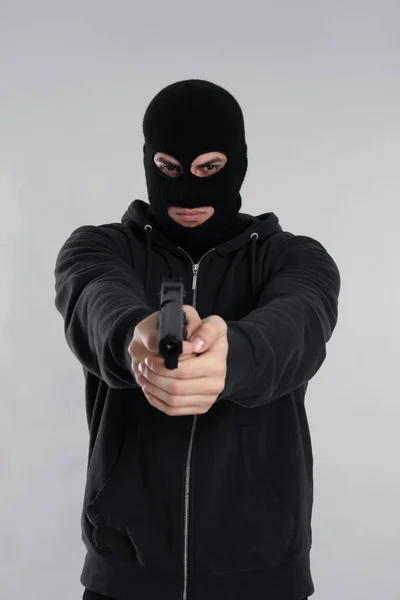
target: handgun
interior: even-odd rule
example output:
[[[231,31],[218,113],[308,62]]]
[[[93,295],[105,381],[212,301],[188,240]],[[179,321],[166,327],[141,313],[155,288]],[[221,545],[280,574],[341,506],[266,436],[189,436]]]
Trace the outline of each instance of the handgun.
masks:
[[[182,352],[183,340],[187,340],[187,333],[186,326],[188,322],[186,314],[183,308],[183,299],[185,295],[184,285],[181,278],[163,278],[159,294],[160,298],[160,304],[158,316],[158,346],[159,354],[164,357],[164,364],[167,369],[177,369],[179,356]]]

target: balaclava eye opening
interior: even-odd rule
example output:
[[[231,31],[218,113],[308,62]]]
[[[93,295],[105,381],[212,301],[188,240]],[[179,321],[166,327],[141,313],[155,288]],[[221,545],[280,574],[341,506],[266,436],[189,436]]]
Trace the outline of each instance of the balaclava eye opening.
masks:
[[[234,97],[225,89],[208,81],[192,79],[174,83],[161,90],[149,104],[143,119],[144,147],[144,164],[150,207],[149,220],[162,230],[164,234],[193,255],[195,251],[199,254],[235,236],[244,229],[237,215],[241,207],[240,189],[247,170],[247,150],[242,110]],[[194,227],[186,227],[177,223],[166,212],[170,206],[189,208],[212,206],[216,212],[204,222]],[[207,176],[197,176],[190,172],[192,163],[199,155],[217,151],[225,154],[227,158],[225,166]],[[154,161],[156,152],[163,152],[177,159],[182,166],[182,174],[170,176],[160,171]]]

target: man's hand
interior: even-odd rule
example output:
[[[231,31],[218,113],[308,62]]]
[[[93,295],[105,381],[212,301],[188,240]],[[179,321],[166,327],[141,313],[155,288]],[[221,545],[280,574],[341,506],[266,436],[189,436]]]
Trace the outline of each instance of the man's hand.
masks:
[[[158,316],[159,312],[157,310],[137,324],[132,340],[129,345],[128,352],[132,359],[131,368],[137,381],[140,374],[138,367],[139,363],[143,362],[147,357],[153,356],[157,356],[162,359],[158,352]],[[183,309],[186,314],[188,322],[186,326],[187,333],[188,340],[202,323],[201,319],[195,308],[189,305],[183,305]],[[182,353],[179,357],[179,361],[195,356],[192,343],[185,340],[183,343]]]
[[[216,315],[211,315],[200,322],[199,327],[193,332],[192,337],[200,338],[204,343],[203,348],[199,348],[193,343],[194,350],[199,353],[180,357],[177,369],[171,370],[166,369],[162,357],[158,354],[153,354],[144,359],[138,366],[140,373],[137,380],[150,404],[170,416],[176,416],[202,414],[208,411],[224,388],[226,379],[228,347],[227,334],[227,324],[222,318]]]

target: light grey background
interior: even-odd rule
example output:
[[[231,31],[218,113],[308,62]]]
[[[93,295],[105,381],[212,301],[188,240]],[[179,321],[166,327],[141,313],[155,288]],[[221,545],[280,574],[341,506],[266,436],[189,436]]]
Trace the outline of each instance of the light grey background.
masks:
[[[244,213],[276,212],[284,229],[318,238],[338,262],[342,276],[339,325],[328,347],[327,360],[308,388],[307,404],[315,458],[315,496],[311,561],[317,600],[394,600],[399,598],[399,403],[399,192],[400,121],[399,116],[400,10],[398,1],[296,2],[107,2],[101,1],[25,2],[0,2],[0,218],[1,236],[0,271],[1,459],[1,513],[0,596],[5,599],[79,600],[83,590],[79,580],[85,550],[80,538],[80,514],[84,485],[88,442],[82,369],[64,341],[62,320],[54,307],[53,267],[58,250],[72,230],[81,225],[118,221],[133,198],[147,199],[142,158],[141,118],[149,101],[162,87],[177,80],[193,77],[208,79],[228,88],[238,98],[245,115],[250,166],[242,191]]]

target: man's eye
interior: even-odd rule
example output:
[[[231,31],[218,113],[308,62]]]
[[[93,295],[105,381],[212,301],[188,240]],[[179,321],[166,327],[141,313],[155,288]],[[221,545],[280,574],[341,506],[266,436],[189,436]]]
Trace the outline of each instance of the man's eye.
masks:
[[[219,165],[211,164],[207,164],[209,165],[205,165],[202,167],[202,171],[203,175],[207,175],[217,171],[220,170],[220,166]]]
[[[165,172],[169,175],[175,177],[180,175],[180,168],[179,166],[171,165],[161,165],[160,168],[160,170]]]

